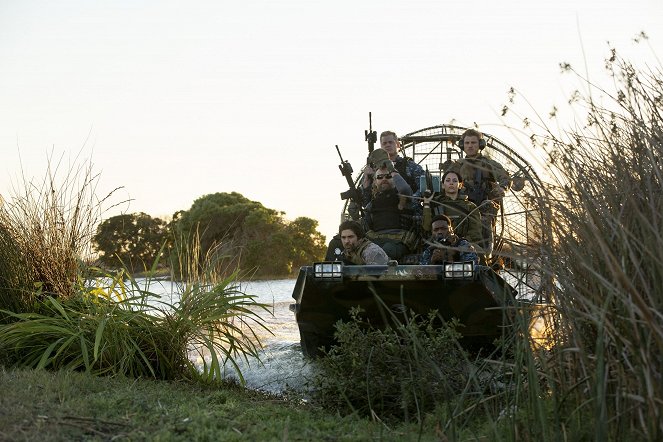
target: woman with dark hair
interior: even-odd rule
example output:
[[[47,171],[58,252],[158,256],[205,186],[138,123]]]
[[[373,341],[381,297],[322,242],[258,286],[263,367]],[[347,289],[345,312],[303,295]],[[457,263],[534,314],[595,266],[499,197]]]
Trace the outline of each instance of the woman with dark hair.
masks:
[[[460,236],[475,244],[479,244],[483,241],[482,232],[481,215],[475,204],[469,201],[468,197],[460,194],[463,183],[462,177],[456,171],[448,171],[443,174],[441,181],[443,193],[439,195],[434,194],[429,197],[425,197],[423,201],[423,229],[427,232],[431,232],[432,219],[439,215],[445,215],[450,218],[456,232]]]

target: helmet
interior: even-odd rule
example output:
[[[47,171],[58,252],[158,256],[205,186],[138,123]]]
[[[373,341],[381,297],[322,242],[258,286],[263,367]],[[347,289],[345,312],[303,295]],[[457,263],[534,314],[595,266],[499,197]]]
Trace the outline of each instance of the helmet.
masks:
[[[370,153],[368,158],[368,162],[371,167],[376,170],[383,167],[387,168],[389,172],[393,172],[394,168],[393,164],[389,157],[388,153],[382,148],[377,148]]]

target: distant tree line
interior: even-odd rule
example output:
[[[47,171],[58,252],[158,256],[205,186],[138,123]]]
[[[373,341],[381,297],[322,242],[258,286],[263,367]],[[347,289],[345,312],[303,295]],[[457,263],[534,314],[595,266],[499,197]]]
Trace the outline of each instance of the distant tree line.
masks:
[[[324,236],[317,230],[318,222],[311,218],[299,217],[292,221],[285,220],[283,212],[270,209],[235,192],[228,192],[205,195],[195,200],[190,209],[176,212],[170,222],[141,213],[119,215],[107,219],[99,225],[93,241],[99,253],[100,265],[113,268],[127,268],[133,272],[149,269],[156,260],[167,266],[181,258],[182,253],[193,253],[192,249],[183,250],[183,244],[196,244],[195,253],[200,261],[213,255],[216,260],[224,260],[228,268],[255,271],[256,276],[282,276],[289,275],[303,265],[322,259],[326,248]]]

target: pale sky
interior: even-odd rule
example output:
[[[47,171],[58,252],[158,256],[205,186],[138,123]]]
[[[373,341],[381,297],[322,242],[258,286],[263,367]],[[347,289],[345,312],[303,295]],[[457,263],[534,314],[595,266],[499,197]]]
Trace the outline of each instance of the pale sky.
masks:
[[[603,81],[602,61],[608,54],[608,41],[631,59],[657,65],[663,46],[663,0],[456,1],[395,0],[322,2],[313,0],[243,1],[60,1],[0,0],[0,194],[8,197],[22,170],[28,177],[43,178],[49,153],[73,161],[75,157],[91,160],[100,174],[99,196],[119,186],[125,186],[114,200],[134,199],[106,215],[139,212],[161,217],[189,208],[195,199],[208,193],[236,191],[273,209],[285,211],[287,220],[303,215],[319,220],[321,232],[329,237],[336,231],[342,204],[338,193],[347,189],[334,146],[338,144],[357,172],[367,156],[364,134],[371,110],[375,131],[393,130],[401,135],[441,123],[474,124],[518,148],[514,135],[502,125],[499,113],[511,85],[521,91],[541,114],[556,106],[563,107],[573,86],[557,65],[566,61],[583,71],[586,60],[592,79]],[[643,30],[650,36],[649,45],[636,45],[632,39]]]

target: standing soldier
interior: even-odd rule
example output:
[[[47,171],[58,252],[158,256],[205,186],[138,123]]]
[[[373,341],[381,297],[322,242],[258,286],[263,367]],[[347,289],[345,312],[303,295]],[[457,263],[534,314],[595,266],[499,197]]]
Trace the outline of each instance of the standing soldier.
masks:
[[[496,161],[482,155],[481,151],[487,145],[482,133],[473,129],[468,129],[462,134],[459,145],[465,156],[454,163],[450,169],[460,174],[464,183],[465,194],[468,196],[469,200],[477,205],[481,214],[483,241],[480,245],[487,261],[491,259],[494,242],[494,232],[497,214],[506,191],[511,188],[511,179],[503,166]]]

